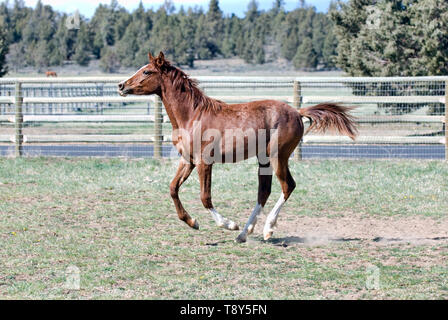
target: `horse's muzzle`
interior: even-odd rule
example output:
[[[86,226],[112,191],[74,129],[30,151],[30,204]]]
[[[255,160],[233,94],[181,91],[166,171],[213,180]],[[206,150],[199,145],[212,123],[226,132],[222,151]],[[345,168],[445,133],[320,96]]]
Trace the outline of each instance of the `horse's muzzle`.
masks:
[[[118,84],[118,93],[122,96],[124,97],[125,96],[131,93],[132,89],[127,89],[125,88],[125,84],[126,83],[122,82]]]
[[[129,90],[118,90],[119,95],[123,97],[125,97],[129,94]]]

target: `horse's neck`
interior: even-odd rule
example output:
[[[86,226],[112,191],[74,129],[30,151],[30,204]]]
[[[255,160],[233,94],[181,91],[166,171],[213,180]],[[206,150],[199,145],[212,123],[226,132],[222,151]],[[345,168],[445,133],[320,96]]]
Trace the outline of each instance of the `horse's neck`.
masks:
[[[193,117],[194,113],[194,107],[187,102],[187,100],[182,92],[177,92],[169,79],[165,79],[162,87],[161,94],[161,98],[167,112],[167,114],[174,129],[183,128],[187,128]]]

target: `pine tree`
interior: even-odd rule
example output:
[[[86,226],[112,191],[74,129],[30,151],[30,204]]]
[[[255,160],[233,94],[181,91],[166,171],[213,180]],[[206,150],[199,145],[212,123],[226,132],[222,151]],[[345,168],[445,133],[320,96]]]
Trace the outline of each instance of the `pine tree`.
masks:
[[[325,66],[326,67],[330,68],[334,68],[335,66],[335,61],[337,54],[336,47],[337,49],[337,40],[335,35],[331,28],[329,30],[323,44],[322,53],[322,61]]]
[[[206,18],[204,15],[201,15],[197,22],[197,26],[195,34],[195,46],[197,55],[199,59],[211,59],[216,52],[215,43],[208,41],[211,39],[208,37],[209,33],[207,31],[208,28]]]
[[[121,64],[126,67],[137,67],[135,64],[135,55],[139,49],[139,33],[138,26],[137,22],[131,22],[126,29],[125,33],[121,40],[118,41],[116,45],[117,53],[120,58]]]
[[[240,18],[235,15],[224,16],[219,6],[219,0],[210,0],[206,13],[200,7],[176,12],[172,1],[168,0],[156,11],[145,10],[141,1],[137,9],[131,13],[119,5],[116,0],[112,0],[109,5],[99,4],[89,22],[81,19],[81,30],[68,30],[65,23],[67,16],[56,12],[49,6],[38,1],[34,8],[26,7],[23,0],[13,0],[14,4],[10,7],[4,2],[0,4],[0,25],[7,37],[6,41],[12,48],[9,60],[12,68],[17,69],[21,66],[28,65],[42,69],[50,65],[62,64],[66,60],[71,60],[81,65],[87,65],[91,56],[104,61],[117,59],[120,66],[135,67],[147,63],[147,54],[149,50],[156,54],[163,49],[175,63],[193,66],[195,59],[212,59],[218,56],[230,57],[238,56],[250,63],[262,63],[277,56],[277,51],[289,60],[293,59],[303,38],[309,37],[312,41],[320,63],[328,64],[329,59],[325,58],[324,48],[333,55],[334,44],[338,40],[330,37],[327,19],[308,5],[286,13],[283,0],[275,0],[271,9],[266,12],[259,10],[257,1],[251,0],[244,17]],[[437,53],[436,43],[419,44],[418,48],[428,52]],[[430,64],[442,70],[442,61],[437,54]],[[426,34],[437,34],[439,28],[436,28]],[[422,13],[434,15],[422,7]]]
[[[337,48],[338,42],[336,36],[334,32],[334,28],[333,21],[329,17],[331,12],[337,10],[337,3],[331,0],[328,11],[329,13],[326,17],[327,23],[325,27],[326,33],[322,48],[322,62],[326,68],[334,68],[336,65]]]
[[[27,48],[27,55],[31,65],[34,65],[37,69],[39,73],[44,72],[50,64],[49,61],[47,48],[48,50],[48,44],[45,40],[41,40],[43,41],[36,42],[34,46],[30,47]]]
[[[284,0],[275,0],[273,3],[272,9],[271,10],[272,14],[274,17],[278,15],[280,12],[284,10]]]
[[[11,13],[9,8],[8,7],[8,1],[0,3],[0,30],[1,28],[3,30],[3,34],[7,43],[11,43],[14,41],[13,36],[13,25],[11,19]]]
[[[443,0],[428,0],[426,1],[419,1],[418,4],[411,7],[414,13],[412,19],[412,23],[418,31],[419,39],[419,50],[418,54],[421,58],[418,64],[426,70],[423,74],[434,75],[448,75],[448,2]]]
[[[18,42],[14,43],[9,46],[9,52],[7,62],[8,60],[8,65],[12,67],[12,68],[16,73],[19,71],[20,67],[24,67],[26,66],[25,59],[25,49],[22,42]]]
[[[405,0],[399,1],[377,0],[351,0],[345,4],[341,4],[341,10],[330,12],[335,24],[335,32],[338,39],[338,47],[337,64],[349,74],[355,76],[415,76],[448,74],[448,30],[446,26],[448,22],[448,4],[441,0]],[[380,108],[385,108],[387,112],[398,114],[409,112],[422,107],[424,104],[379,104]],[[381,85],[376,88],[365,85],[354,90],[354,94],[365,94],[367,89],[374,93],[383,89]],[[402,95],[406,88],[399,85],[387,88],[387,92],[392,95]],[[419,89],[420,94],[434,94],[433,89],[428,87]],[[440,105],[432,111],[437,112],[437,108],[442,109],[444,105]]]
[[[78,64],[82,66],[86,66],[90,63],[90,58],[89,51],[90,53],[89,35],[87,27],[85,23],[82,23],[79,30],[78,30],[74,53],[73,58]]]
[[[255,41],[255,45],[253,49],[253,62],[256,64],[264,64],[265,62],[265,52],[264,48],[263,43],[260,38]]]
[[[408,0],[404,1],[370,0],[351,0],[346,4],[341,4],[341,10],[330,12],[335,24],[335,33],[338,39],[338,49],[337,64],[352,76],[400,76],[423,75],[424,69],[418,55],[420,44],[418,31],[412,23],[412,16],[416,6],[427,1]]]
[[[6,58],[8,51],[8,46],[6,36],[4,33],[3,29],[0,29],[0,78],[8,72],[8,68],[6,64]]]
[[[194,43],[195,29],[195,22],[193,14],[193,10],[189,9],[186,14],[180,15],[179,20],[180,25],[179,26],[180,38],[176,47],[176,62],[180,64],[184,64],[190,67],[194,67],[195,51]]]
[[[113,47],[104,47],[102,52],[101,55],[100,63],[100,67],[103,72],[110,73],[115,73],[119,71],[120,67],[121,66],[119,57],[116,51]]]
[[[241,31],[241,24],[240,20],[237,16],[233,15],[231,17],[225,20],[225,27],[224,34],[225,32],[224,40],[221,47],[221,53],[227,58],[235,56],[237,52],[237,44],[238,36]]]
[[[214,57],[220,52],[220,48],[224,40],[224,31],[223,14],[219,7],[219,2],[216,0],[211,0],[209,4],[209,9],[205,15],[201,14],[197,22],[195,34],[195,47],[199,59],[210,59]]]
[[[312,69],[316,68],[317,64],[317,54],[313,47],[312,39],[308,37],[305,37],[302,42],[298,48],[296,53],[293,59],[293,64],[295,68],[300,69]]]

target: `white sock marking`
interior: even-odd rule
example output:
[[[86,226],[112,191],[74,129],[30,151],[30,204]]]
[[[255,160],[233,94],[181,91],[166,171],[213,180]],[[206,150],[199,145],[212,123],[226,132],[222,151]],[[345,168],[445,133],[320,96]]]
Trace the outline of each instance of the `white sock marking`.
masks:
[[[274,207],[268,216],[263,230],[264,238],[266,239],[270,237],[273,231],[273,227],[276,225],[278,216],[282,207],[286,201],[283,194],[282,193],[279,199]]]
[[[222,216],[213,208],[208,210],[211,212],[213,218],[218,226],[230,230],[237,230],[238,226],[236,223]]]
[[[239,242],[245,242],[247,238],[247,235],[253,232],[255,226],[257,221],[257,216],[259,215],[263,208],[261,204],[257,203],[250,216],[243,230],[236,240]]]

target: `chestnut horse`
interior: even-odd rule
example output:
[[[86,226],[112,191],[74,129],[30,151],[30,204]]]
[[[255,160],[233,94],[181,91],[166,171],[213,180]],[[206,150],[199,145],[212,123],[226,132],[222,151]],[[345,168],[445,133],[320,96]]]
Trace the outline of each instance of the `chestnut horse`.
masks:
[[[46,73],[46,77],[57,77],[57,73],[54,71],[47,71]]]
[[[282,194],[267,218],[263,231],[265,241],[271,237],[281,208],[290,196],[296,185],[288,167],[288,160],[304,134],[303,116],[309,118],[312,124],[308,130],[315,129],[322,132],[328,129],[344,134],[354,139],[357,133],[354,121],[349,112],[352,108],[329,103],[322,104],[297,110],[283,102],[273,100],[257,101],[240,104],[228,104],[208,97],[199,89],[197,81],[190,79],[188,75],[165,59],[162,51],[157,58],[149,54],[149,63],[138,70],[131,78],[118,84],[118,90],[121,96],[132,95],[157,95],[161,98],[173,128],[173,143],[181,155],[177,172],[170,185],[170,192],[179,218],[195,229],[199,228],[197,220],[192,218],[183,207],[178,195],[178,191],[194,169],[198,169],[202,204],[208,209],[218,226],[231,230],[239,230],[238,224],[220,215],[213,206],[211,196],[212,167],[214,163],[229,162],[233,163],[257,155],[259,164],[258,173],[258,200],[244,228],[237,238],[236,242],[245,242],[248,234],[253,232],[258,216],[263,209],[271,193],[272,173],[274,172],[280,182]],[[232,133],[229,139],[228,131]]]

